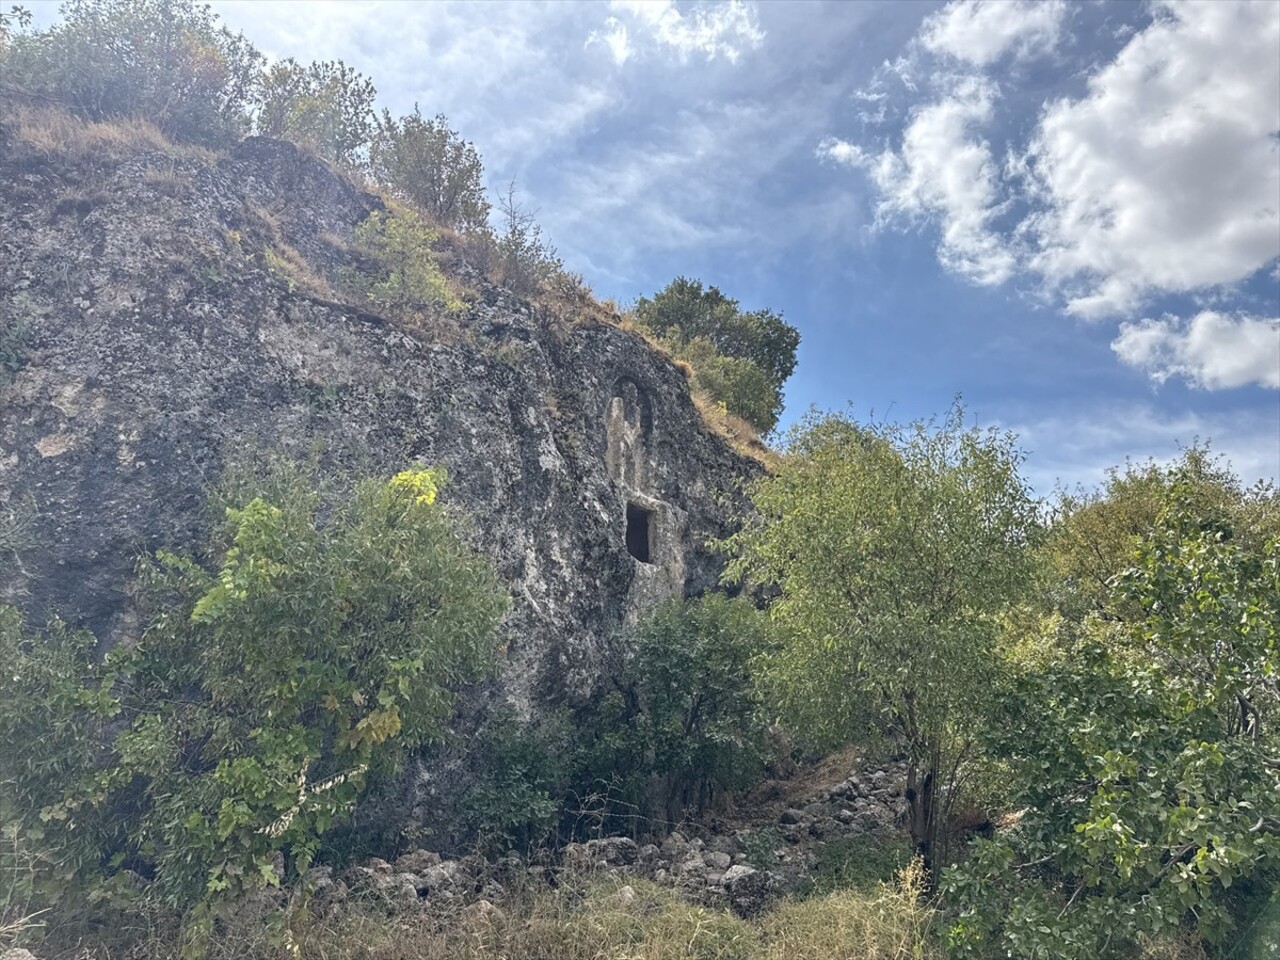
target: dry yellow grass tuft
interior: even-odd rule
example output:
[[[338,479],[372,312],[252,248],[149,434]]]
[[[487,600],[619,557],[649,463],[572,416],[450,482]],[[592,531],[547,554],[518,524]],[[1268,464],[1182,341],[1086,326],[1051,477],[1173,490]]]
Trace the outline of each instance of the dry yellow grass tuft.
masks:
[[[5,124],[16,141],[44,155],[83,158],[123,159],[148,151],[159,151],[171,155],[214,162],[218,156],[211,151],[197,146],[174,144],[153,124],[140,117],[100,122],[84,120],[58,107],[9,104],[6,110]]]
[[[771,472],[783,462],[780,455],[762,442],[755,429],[743,419],[727,411],[722,403],[714,400],[705,391],[694,390],[691,397],[703,420],[711,430],[725,439],[738,453],[756,460]]]
[[[561,887],[514,890],[498,905],[482,902],[458,909],[389,917],[386,904],[370,902],[350,907],[338,918],[318,919],[301,909],[282,927],[282,914],[246,908],[220,918],[214,939],[205,945],[207,960],[271,960],[286,955],[301,960],[637,960],[935,960],[940,957],[928,935],[933,913],[920,894],[921,871],[917,868],[896,885],[885,885],[871,894],[845,891],[805,901],[784,901],[775,911],[755,920],[741,920],[726,909],[691,904],[674,891],[640,879],[607,878]],[[77,936],[75,950],[61,951],[57,935],[40,946],[51,960],[159,960],[177,955],[179,932],[172,923],[146,919],[128,923],[132,935],[114,926],[95,944]]]

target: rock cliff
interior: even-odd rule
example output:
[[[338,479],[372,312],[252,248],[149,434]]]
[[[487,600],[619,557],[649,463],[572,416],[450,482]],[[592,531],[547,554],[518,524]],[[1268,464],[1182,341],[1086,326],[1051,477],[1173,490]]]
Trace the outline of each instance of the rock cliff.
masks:
[[[230,459],[246,450],[320,451],[325,463],[382,474],[417,463],[446,466],[451,478],[446,499],[474,518],[470,534],[493,558],[514,602],[507,623],[506,691],[522,709],[581,696],[592,686],[617,627],[657,597],[705,590],[716,582],[720,564],[705,542],[722,533],[740,480],[759,469],[703,426],[680,369],[617,326],[540,309],[483,280],[456,255],[450,267],[476,294],[458,321],[427,332],[344,304],[326,282],[350,267],[352,228],[382,203],[309,155],[286,143],[251,138],[223,157],[163,148],[101,152],[37,148],[0,124],[0,334],[8,336],[17,371],[0,374],[0,523],[0,602],[17,602],[35,623],[54,613],[93,630],[105,644],[119,643],[139,629],[130,596],[137,556],[160,547],[188,552],[203,540],[207,491]]]

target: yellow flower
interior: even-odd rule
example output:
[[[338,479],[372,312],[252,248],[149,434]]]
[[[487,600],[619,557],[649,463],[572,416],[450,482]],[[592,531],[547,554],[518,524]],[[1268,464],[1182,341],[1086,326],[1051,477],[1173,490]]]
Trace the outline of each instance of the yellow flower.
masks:
[[[390,488],[395,491],[408,493],[418,503],[431,504],[435,502],[439,488],[444,480],[443,470],[436,468],[421,470],[411,470],[403,471],[394,476],[390,482]]]

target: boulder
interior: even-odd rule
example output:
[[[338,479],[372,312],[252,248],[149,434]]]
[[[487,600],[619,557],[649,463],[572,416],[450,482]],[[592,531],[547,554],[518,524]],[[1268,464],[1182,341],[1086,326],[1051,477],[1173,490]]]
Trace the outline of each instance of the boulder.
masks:
[[[746,918],[757,916],[768,908],[779,895],[781,886],[779,878],[767,871],[759,871],[747,865],[736,865],[731,867],[723,874],[721,881],[731,908],[740,916]]]

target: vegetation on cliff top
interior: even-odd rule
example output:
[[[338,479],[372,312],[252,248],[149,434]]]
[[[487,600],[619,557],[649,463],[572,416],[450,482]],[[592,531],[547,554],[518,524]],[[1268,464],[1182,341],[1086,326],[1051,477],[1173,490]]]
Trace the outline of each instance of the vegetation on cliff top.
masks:
[[[301,64],[290,58],[269,64],[243,35],[229,33],[211,10],[190,0],[67,0],[56,25],[34,32],[18,7],[0,25],[4,80],[0,94],[17,104],[56,105],[93,124],[147,121],[176,143],[217,150],[250,133],[293,140],[405,206],[364,227],[367,238],[384,242],[396,223],[422,219],[421,243],[373,243],[389,262],[383,279],[355,285],[372,304],[397,316],[408,307],[409,325],[421,331],[420,304],[447,311],[462,307],[454,291],[447,289],[436,262],[443,231],[479,270],[520,295],[568,303],[572,311],[618,321],[617,313],[595,302],[581,277],[567,271],[530,211],[518,198],[513,180],[492,204],[485,191],[483,162],[476,148],[450,127],[446,117],[424,118],[417,106],[403,118],[377,112],[374,82],[339,60]],[[705,421],[750,456],[759,456],[753,433],[771,431],[782,408],[782,386],[794,367],[798,332],[769,310],[745,312],[719,291],[680,278],[650,300],[642,298],[636,307],[636,321],[656,346],[692,366],[694,385],[715,407]]]

